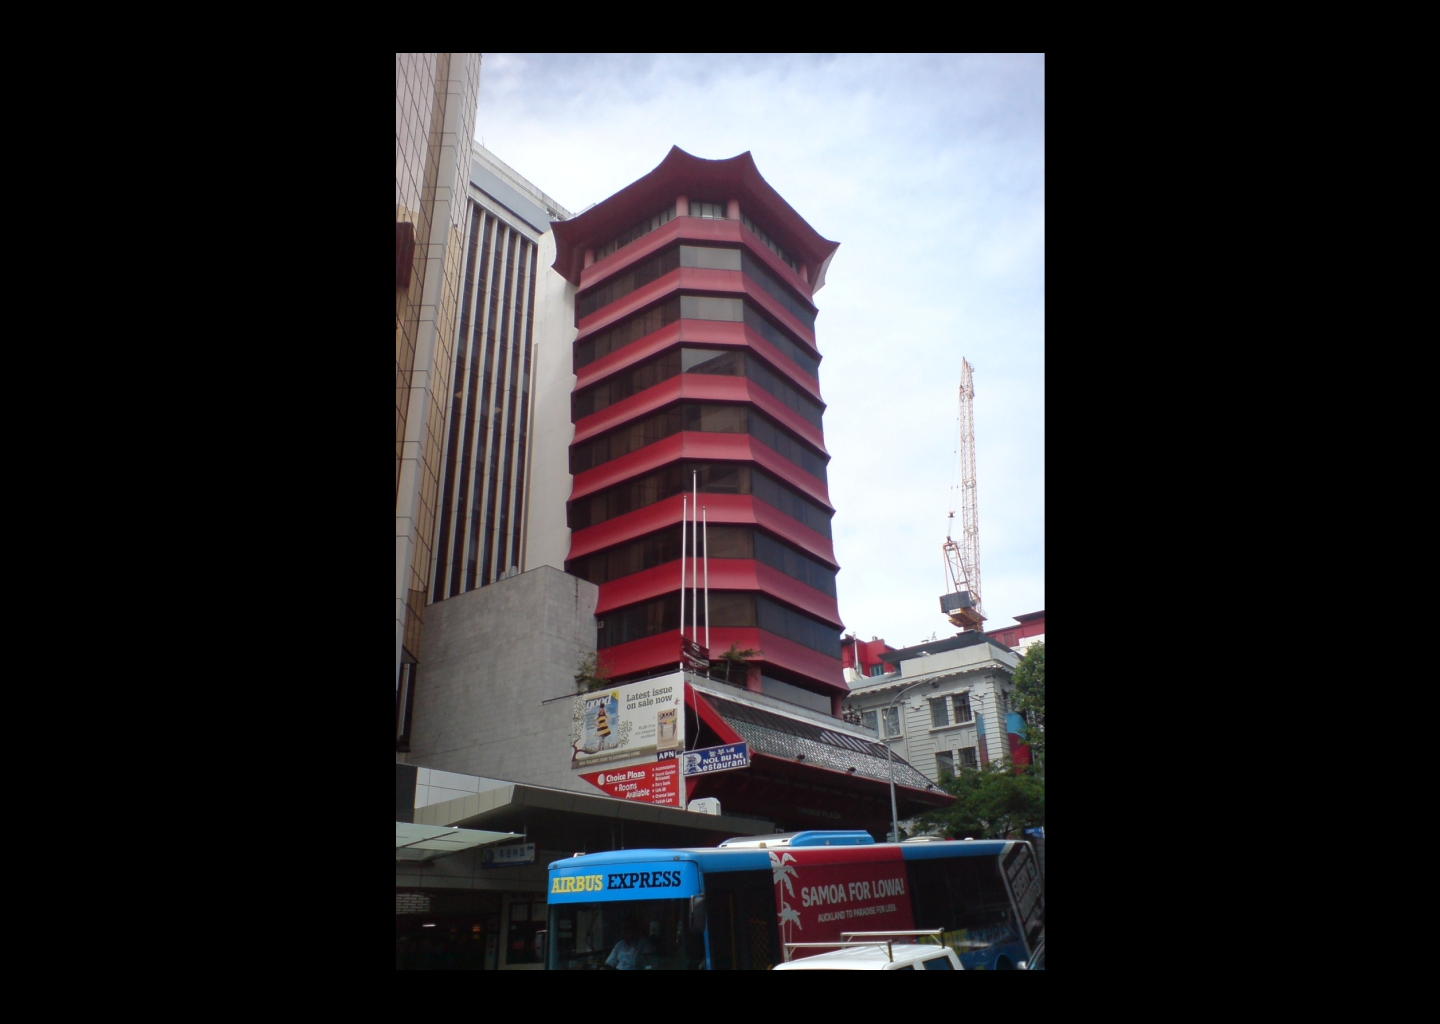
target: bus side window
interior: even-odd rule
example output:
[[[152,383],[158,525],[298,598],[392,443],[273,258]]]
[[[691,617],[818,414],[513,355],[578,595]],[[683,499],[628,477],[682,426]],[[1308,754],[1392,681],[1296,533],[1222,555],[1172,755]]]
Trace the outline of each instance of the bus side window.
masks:
[[[707,921],[712,970],[765,970],[780,962],[773,879],[770,871],[765,870],[727,873],[714,872],[706,875]]]

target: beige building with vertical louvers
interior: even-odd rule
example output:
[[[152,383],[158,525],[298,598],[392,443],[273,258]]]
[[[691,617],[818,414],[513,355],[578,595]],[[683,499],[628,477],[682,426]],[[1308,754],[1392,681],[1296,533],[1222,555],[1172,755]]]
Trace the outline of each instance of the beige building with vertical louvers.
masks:
[[[480,53],[396,53],[396,275],[395,318],[396,359],[396,563],[395,618],[397,698],[405,673],[401,665],[413,664],[433,560],[431,546],[442,466],[446,409],[465,252],[468,205],[466,197],[480,81]]]
[[[569,219],[571,213],[471,138],[467,164],[444,193],[448,217],[443,254],[443,280],[432,322],[428,403],[418,403],[419,376],[410,383],[410,420],[396,419],[414,463],[413,512],[407,521],[400,512],[406,488],[397,486],[397,656],[396,751],[408,750],[425,608],[545,563],[561,570],[568,541],[563,512],[570,485],[566,452],[571,434],[568,397],[573,382],[568,348],[573,335],[573,287],[550,268],[556,248],[550,222]],[[417,404],[423,404],[427,421],[422,432],[413,421]],[[407,465],[397,445],[397,480],[403,484]],[[397,301],[397,351],[402,351],[401,318]]]

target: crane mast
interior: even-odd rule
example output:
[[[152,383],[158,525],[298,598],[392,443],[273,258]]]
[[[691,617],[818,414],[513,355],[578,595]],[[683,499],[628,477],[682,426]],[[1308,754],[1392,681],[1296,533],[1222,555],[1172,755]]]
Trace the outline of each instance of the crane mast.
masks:
[[[973,400],[974,396],[973,371],[968,361],[962,359],[962,373],[959,391],[958,436],[956,470],[958,482],[952,477],[951,498],[946,540],[942,548],[945,567],[947,593],[940,598],[941,608],[952,624],[963,630],[979,630],[985,618],[982,611],[981,597]],[[952,536],[957,504],[961,513],[961,536],[958,543]]]

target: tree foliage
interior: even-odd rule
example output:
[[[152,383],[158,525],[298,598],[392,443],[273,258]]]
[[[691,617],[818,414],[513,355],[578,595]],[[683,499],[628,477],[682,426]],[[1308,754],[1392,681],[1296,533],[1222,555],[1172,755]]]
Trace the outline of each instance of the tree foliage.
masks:
[[[742,682],[746,669],[746,663],[747,659],[760,656],[761,652],[751,648],[739,649],[737,643],[732,642],[729,649],[722,653],[721,658],[724,664],[724,682],[729,682],[732,669],[738,669]]]
[[[958,798],[952,807],[926,814],[920,821],[922,831],[937,830],[948,838],[1012,838],[1020,835],[1025,828],[1044,826],[1044,768],[1045,716],[1044,641],[1031,645],[1014,672],[1010,706],[1027,718],[1026,735],[1032,763],[1018,767],[1007,757],[976,768],[963,767],[955,774],[942,778],[939,787]]]
[[[1044,778],[1026,767],[1018,769],[1007,758],[975,768],[963,767],[956,773],[942,778],[939,787],[958,798],[951,807],[927,813],[920,820],[920,831],[939,830],[944,837],[956,839],[1009,838],[1019,835],[1024,828],[1044,826]]]
[[[1042,772],[1045,739],[1045,645],[1042,641],[1031,645],[1018,665],[1013,680],[1014,690],[1012,696],[1012,705],[1027,718],[1026,739],[1031,749],[1032,761]]]
[[[577,671],[574,677],[579,692],[589,692],[609,688],[611,680],[611,673],[608,665],[600,660],[597,652],[589,652],[581,657],[577,665]]]

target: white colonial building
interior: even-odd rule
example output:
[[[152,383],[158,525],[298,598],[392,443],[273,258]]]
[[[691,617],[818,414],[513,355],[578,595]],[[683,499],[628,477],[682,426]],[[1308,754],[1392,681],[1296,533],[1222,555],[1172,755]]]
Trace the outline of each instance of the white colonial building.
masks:
[[[1011,709],[1009,694],[1019,655],[990,637],[972,632],[880,655],[883,661],[899,666],[899,673],[852,681],[846,709],[859,715],[862,725],[877,731],[882,742],[889,742],[895,754],[934,781],[962,766],[980,766],[1011,752],[1023,739],[1023,719]]]

